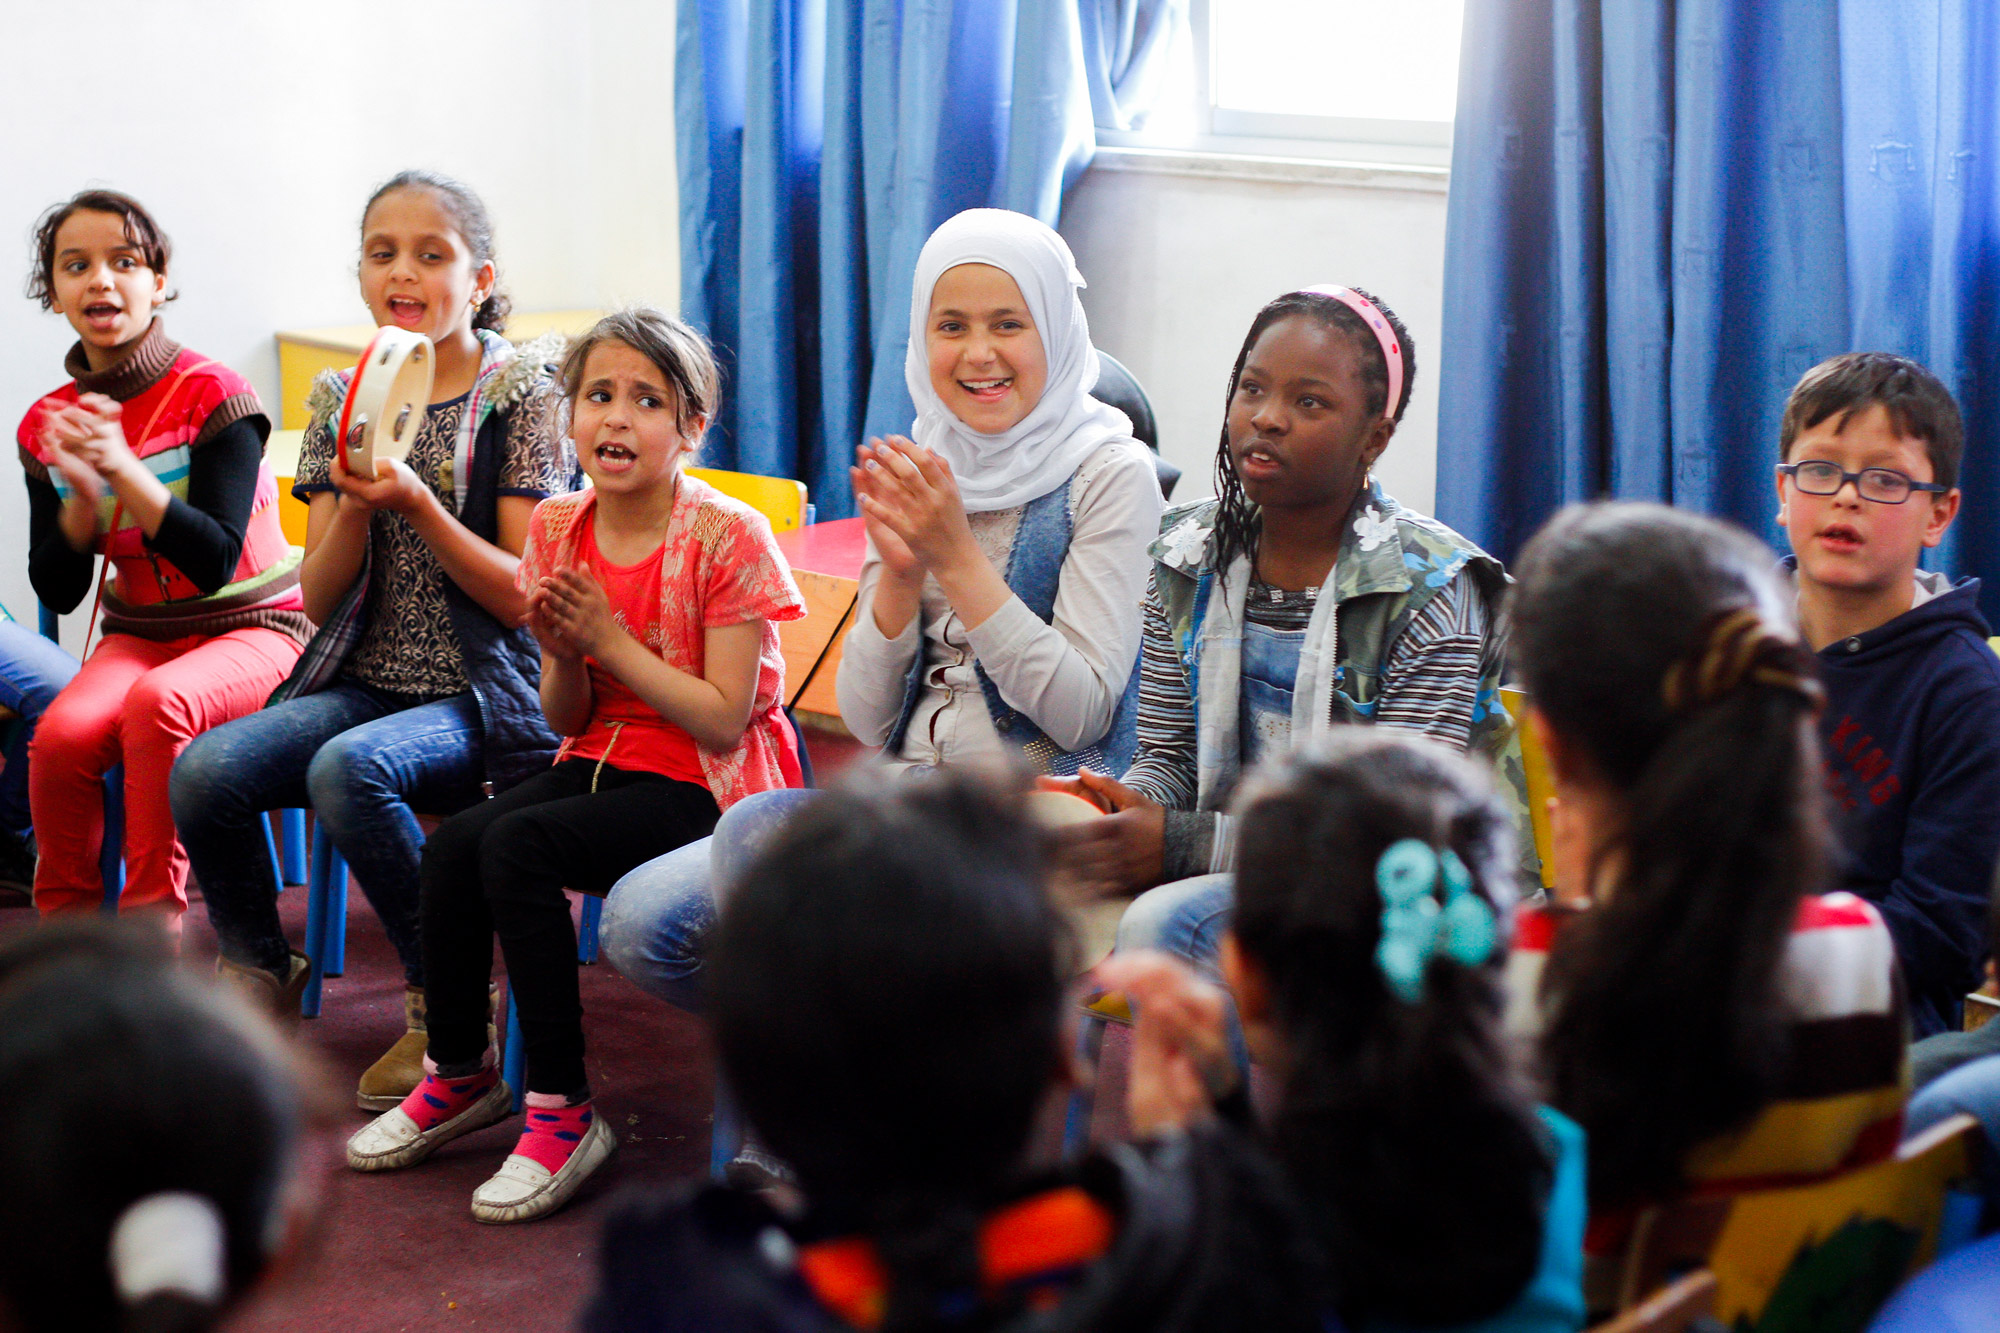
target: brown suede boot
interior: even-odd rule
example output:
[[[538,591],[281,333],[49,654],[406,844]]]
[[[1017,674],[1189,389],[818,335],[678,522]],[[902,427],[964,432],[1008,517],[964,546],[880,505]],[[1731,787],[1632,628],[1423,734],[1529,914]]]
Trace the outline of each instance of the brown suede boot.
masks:
[[[393,1109],[416,1087],[423,1077],[423,1061],[427,1048],[426,1000],[424,989],[408,988],[405,993],[406,1031],[360,1078],[355,1102],[360,1109],[379,1112]]]
[[[423,1077],[423,1061],[428,1045],[426,999],[425,990],[409,987],[405,992],[406,1031],[383,1056],[363,1074],[358,1085],[356,1103],[360,1109],[380,1112],[395,1108],[416,1087]],[[496,1012],[498,1001],[497,989],[489,991],[489,1014]],[[488,1021],[489,1044],[494,1039],[493,1023]]]
[[[238,964],[224,957],[218,957],[216,970],[219,982],[234,990],[260,1009],[285,1022],[295,1022],[300,1018],[301,998],[312,972],[311,963],[305,955],[294,950],[289,953],[289,972],[283,979],[262,969]]]

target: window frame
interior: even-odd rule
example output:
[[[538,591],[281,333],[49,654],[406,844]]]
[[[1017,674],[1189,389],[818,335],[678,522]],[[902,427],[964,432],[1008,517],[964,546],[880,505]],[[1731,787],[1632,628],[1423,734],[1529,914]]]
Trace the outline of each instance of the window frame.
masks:
[[[1286,157],[1449,167],[1455,122],[1329,116],[1251,111],[1216,104],[1214,9],[1229,0],[1190,0],[1187,7],[1188,35],[1193,51],[1195,113],[1192,140],[1170,139],[1143,132],[1097,130],[1098,143],[1110,147],[1179,149],[1238,156]]]

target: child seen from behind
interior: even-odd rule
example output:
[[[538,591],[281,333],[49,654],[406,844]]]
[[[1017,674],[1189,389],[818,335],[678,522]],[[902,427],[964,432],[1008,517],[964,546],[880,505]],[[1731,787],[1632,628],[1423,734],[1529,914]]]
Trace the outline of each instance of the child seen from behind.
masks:
[[[1850,893],[1828,893],[1832,852],[1815,718],[1824,698],[1813,655],[1800,640],[1767,547],[1710,518],[1650,504],[1604,504],[1564,510],[1524,550],[1513,608],[1514,646],[1556,788],[1553,825],[1558,907],[1522,914],[1509,970],[1515,1029],[1538,1037],[1549,1098],[1590,1134],[1593,1251],[1615,1250],[1634,1210],[1698,1184],[1713,1191],[1825,1174],[1887,1156],[1900,1136],[1906,1072],[1905,1016],[1894,948],[1876,908]]]
[[[1316,1329],[1317,1271],[1283,1186],[1250,1146],[1222,1127],[1113,1150],[1068,1171],[1037,1168],[1030,1149],[1035,1127],[1066,1091],[1071,952],[1060,914],[1044,892],[1041,840],[1022,802],[951,769],[928,780],[825,792],[768,840],[725,908],[710,952],[710,1011],[722,1073],[760,1137],[796,1169],[805,1212],[783,1217],[759,1195],[717,1186],[634,1201],[607,1226],[598,1291],[583,1324],[594,1333],[631,1333],[665,1327],[713,1330],[1004,1330],[1037,1333]]]
[[[1562,1113],[1534,1105],[1502,1039],[1502,968],[1517,863],[1508,814],[1484,772],[1435,744],[1378,730],[1345,729],[1271,762],[1247,779],[1236,807],[1240,823],[1235,912],[1220,961],[1252,1052],[1277,1082],[1276,1106],[1262,1133],[1300,1201],[1329,1272],[1328,1308],[1348,1330],[1450,1329],[1486,1333],[1567,1333],[1582,1326],[1582,1242],[1586,1211],[1584,1134]],[[1207,1117],[1213,1090],[1234,1083],[1219,995],[1162,954],[1128,953],[1099,967],[1098,980],[1130,995],[1139,1014],[1129,1092],[1135,1129],[1154,1129]],[[1247,1115],[1240,1087],[1220,1105]]]

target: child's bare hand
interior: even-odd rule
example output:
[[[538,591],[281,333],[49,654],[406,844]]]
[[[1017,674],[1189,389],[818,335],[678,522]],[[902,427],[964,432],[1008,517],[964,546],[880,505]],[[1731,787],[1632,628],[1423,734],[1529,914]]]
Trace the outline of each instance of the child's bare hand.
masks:
[[[866,476],[866,483],[857,487],[857,500],[865,518],[872,519],[902,542],[916,562],[934,572],[965,556],[980,558],[950,466],[942,458],[904,437],[890,436],[873,441],[859,451],[860,467],[856,470]]]
[[[341,496],[365,509],[409,514],[431,498],[429,487],[401,460],[378,460],[378,475],[371,477],[348,471],[336,449],[330,465],[330,478]]]
[[[1220,988],[1195,976],[1185,965],[1163,953],[1142,951],[1112,956],[1094,970],[1093,981],[1100,988],[1123,992],[1137,1016],[1128,1075],[1127,1112],[1134,1132],[1143,1136],[1184,1128],[1210,1114],[1216,1098],[1234,1087],[1238,1078],[1226,1037],[1226,996]]]
[[[63,407],[45,417],[44,440],[53,432],[65,450],[93,469],[100,477],[109,480],[125,469],[143,466],[128,444],[122,426],[123,405],[105,395],[90,393],[81,395],[76,403]]]
[[[542,651],[550,657],[567,661],[576,661],[582,658],[583,652],[565,636],[550,606],[550,596],[547,579],[542,579],[527,593],[528,626]]]
[[[860,504],[867,534],[881,559],[885,574],[896,579],[912,582],[921,581],[925,568],[906,543],[878,517],[870,513],[866,504]],[[864,499],[879,499],[876,475],[864,467],[858,465],[850,468],[850,482],[858,503]],[[872,444],[857,451],[857,456],[864,461],[871,455]]]
[[[569,568],[543,578],[538,586],[546,590],[547,613],[557,633],[583,654],[602,660],[606,644],[623,631],[615,620],[608,598],[602,587],[586,569]]]
[[[94,506],[106,491],[105,482],[90,463],[64,446],[60,437],[45,427],[40,437],[46,461],[71,489],[74,501]]]
[[[1068,790],[1110,812],[1105,818],[1068,825],[1055,833],[1056,860],[1066,879],[1081,895],[1091,898],[1128,895],[1159,883],[1164,874],[1165,808],[1109,777],[1086,769],[1066,786],[1057,778],[1042,781],[1056,790]]]

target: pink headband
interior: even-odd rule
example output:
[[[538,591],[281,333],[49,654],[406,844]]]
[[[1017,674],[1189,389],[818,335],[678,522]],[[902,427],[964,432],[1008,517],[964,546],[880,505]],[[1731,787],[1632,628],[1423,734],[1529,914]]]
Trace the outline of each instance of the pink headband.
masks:
[[[1386,318],[1375,305],[1352,289],[1336,285],[1316,285],[1301,290],[1336,299],[1358,314],[1375,335],[1383,353],[1387,369],[1387,396],[1384,417],[1393,420],[1400,401],[1404,370],[1403,358],[1397,336]]]

